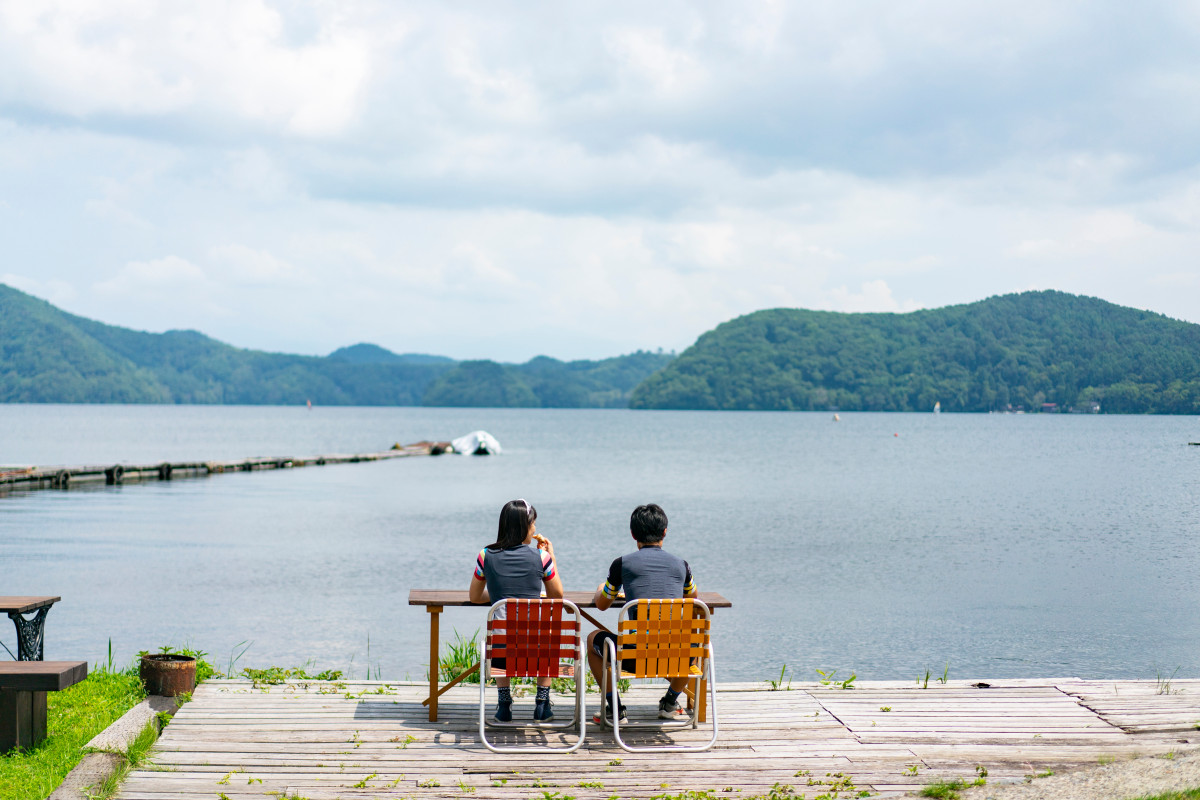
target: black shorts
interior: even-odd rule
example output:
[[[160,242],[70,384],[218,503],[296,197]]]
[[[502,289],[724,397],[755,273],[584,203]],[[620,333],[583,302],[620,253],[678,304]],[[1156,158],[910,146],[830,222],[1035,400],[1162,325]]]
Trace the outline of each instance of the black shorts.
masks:
[[[502,670],[506,670],[506,658],[500,657],[493,657],[490,662],[493,669]],[[504,645],[494,645],[492,648],[493,653],[504,649]]]
[[[608,657],[605,642],[612,641],[615,648],[617,641],[617,637],[612,633],[605,631],[598,631],[592,642],[592,651],[606,663],[608,663]],[[621,663],[621,671],[632,673],[636,671],[636,661],[633,659],[624,659]]]

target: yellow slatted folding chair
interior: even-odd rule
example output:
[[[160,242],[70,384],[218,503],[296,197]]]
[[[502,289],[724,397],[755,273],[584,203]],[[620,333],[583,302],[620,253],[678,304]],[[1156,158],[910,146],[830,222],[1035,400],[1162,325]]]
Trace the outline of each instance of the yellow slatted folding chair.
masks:
[[[493,604],[488,614],[486,627],[479,650],[482,654],[480,676],[479,728],[482,741],[489,750],[499,753],[519,753],[534,750],[554,752],[573,752],[583,744],[586,730],[584,699],[585,688],[582,633],[579,610],[571,601],[559,599],[506,599]],[[488,679],[496,676],[519,677],[574,677],[576,685],[574,716],[570,720],[545,722],[498,722],[487,717],[485,692]],[[578,741],[567,747],[540,746],[498,747],[487,740],[486,727],[523,727],[527,725],[548,729],[578,728]],[[492,659],[503,659],[503,668],[492,666]]]
[[[616,740],[626,750],[631,752],[702,751],[712,747],[718,734],[715,670],[710,634],[710,611],[704,603],[695,598],[639,600],[622,608],[618,620],[617,642],[607,641],[602,686],[606,686],[609,674],[613,677],[614,701],[620,707],[616,683],[619,677],[650,678],[688,677],[695,680],[694,691],[695,702],[688,719],[677,722],[620,722],[619,713],[614,713],[612,723]],[[699,745],[663,745],[631,747],[620,736],[621,727],[697,727],[701,699],[702,678],[706,681],[710,695],[709,712],[712,716],[712,736],[706,743]],[[605,693],[601,691],[600,719],[605,721]],[[622,670],[632,660],[634,670]]]

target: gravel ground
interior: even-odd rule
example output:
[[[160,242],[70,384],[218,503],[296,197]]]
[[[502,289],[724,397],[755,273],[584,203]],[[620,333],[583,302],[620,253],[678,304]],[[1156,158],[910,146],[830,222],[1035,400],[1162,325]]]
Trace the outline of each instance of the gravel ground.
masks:
[[[1146,757],[1066,772],[1024,783],[992,783],[960,792],[962,800],[1091,800],[1129,800],[1162,793],[1200,787],[1200,748],[1182,746],[1175,754],[1174,758]]]

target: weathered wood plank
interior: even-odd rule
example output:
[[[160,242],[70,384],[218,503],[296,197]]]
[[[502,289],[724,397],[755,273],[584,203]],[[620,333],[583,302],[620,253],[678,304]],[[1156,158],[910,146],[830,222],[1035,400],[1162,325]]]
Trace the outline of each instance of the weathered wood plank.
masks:
[[[429,723],[420,702],[428,688],[425,683],[311,682],[256,688],[242,682],[211,682],[200,687],[164,733],[153,755],[157,768],[136,771],[118,795],[129,800],[210,800],[218,796],[261,799],[265,792],[291,792],[314,800],[380,797],[462,798],[471,787],[477,797],[523,800],[549,790],[588,800],[701,790],[735,789],[731,797],[765,794],[778,782],[812,795],[828,772],[849,775],[859,790],[895,794],[917,788],[938,775],[971,777],[980,763],[995,777],[1019,777],[1032,769],[1061,769],[1180,747],[1179,735],[1144,729],[1178,724],[1194,713],[1200,721],[1200,682],[1177,683],[1184,695],[1156,695],[1145,682],[1091,682],[1065,679],[997,682],[985,690],[961,681],[921,690],[900,682],[867,684],[847,692],[813,684],[774,693],[756,684],[722,685],[717,702],[721,733],[718,747],[703,754],[628,754],[615,745],[611,732],[590,725],[586,745],[572,757],[531,753],[517,758],[487,752],[477,739],[477,688],[456,687],[445,694],[437,723]],[[637,686],[624,696],[635,713],[653,710],[662,686]],[[569,741],[569,735],[497,731],[508,742]],[[705,727],[658,736],[680,742],[706,739]],[[631,738],[657,735],[631,731]]]

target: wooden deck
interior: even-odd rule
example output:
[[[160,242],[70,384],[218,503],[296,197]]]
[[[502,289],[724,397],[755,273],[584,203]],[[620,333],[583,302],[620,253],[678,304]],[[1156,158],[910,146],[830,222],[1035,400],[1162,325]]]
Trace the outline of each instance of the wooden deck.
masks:
[[[255,687],[246,682],[214,681],[202,685],[162,734],[151,766],[131,773],[118,796],[130,800],[257,798],[273,793],[320,800],[339,798],[460,798],[626,800],[696,790],[737,798],[767,793],[778,783],[810,798],[829,792],[839,773],[855,787],[836,796],[904,793],[941,778],[975,779],[977,765],[987,769],[989,782],[1019,779],[1026,774],[1094,765],[1103,760],[1184,751],[1200,744],[1200,681],[1174,681],[1172,694],[1158,695],[1155,682],[1060,680],[992,681],[989,689],[958,681],[919,688],[910,683],[864,683],[848,691],[804,683],[786,691],[764,691],[764,684],[721,684],[718,699],[721,736],[709,753],[633,755],[618,748],[609,732],[589,724],[585,747],[574,755],[496,755],[483,748],[477,734],[477,689],[455,687],[444,695],[440,720],[431,724],[421,703],[426,685],[378,682],[300,683]],[[635,686],[627,698],[634,718],[653,709],[662,688]],[[703,727],[665,737],[651,732],[630,735],[629,741],[705,739]],[[516,700],[517,715],[532,714],[532,696]],[[501,742],[526,741],[524,733],[500,734]],[[568,714],[569,700],[559,697],[555,710]],[[595,695],[589,695],[589,713],[596,711]]]

